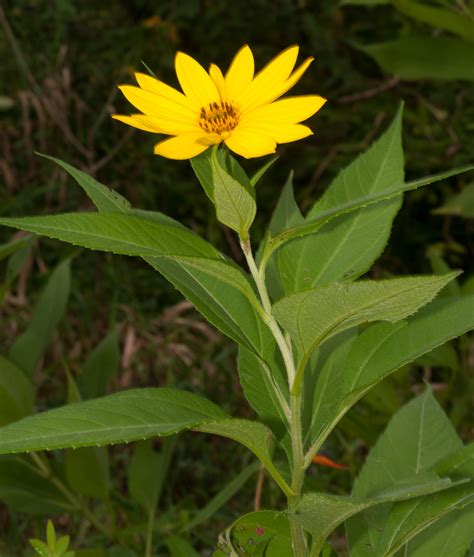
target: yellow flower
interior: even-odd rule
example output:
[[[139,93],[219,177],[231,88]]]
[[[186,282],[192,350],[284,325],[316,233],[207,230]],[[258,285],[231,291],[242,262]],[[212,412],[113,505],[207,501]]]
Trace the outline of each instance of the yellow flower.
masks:
[[[312,61],[312,57],[308,58],[294,71],[299,50],[298,46],[289,47],[269,62],[261,71],[254,75],[254,58],[251,50],[246,44],[236,54],[225,76],[217,65],[211,64],[208,72],[193,58],[181,52],[176,53],[175,68],[183,93],[150,76],[140,73],[135,74],[139,87],[124,85],[119,87],[124,95],[143,114],[114,115],[113,118],[145,131],[173,136],[155,144],[154,153],[172,159],[188,159],[200,154],[210,146],[223,142],[234,152],[246,158],[263,156],[274,152],[277,144],[295,141],[311,135],[312,131],[300,122],[310,117],[324,105],[325,99],[316,95],[298,96],[277,100],[297,83]]]

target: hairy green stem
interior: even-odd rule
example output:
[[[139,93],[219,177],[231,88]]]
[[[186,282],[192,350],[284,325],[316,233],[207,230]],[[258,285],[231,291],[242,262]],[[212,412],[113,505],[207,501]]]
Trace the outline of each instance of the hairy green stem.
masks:
[[[293,510],[299,505],[304,481],[305,463],[301,417],[302,402],[300,389],[293,394],[292,390],[296,374],[295,364],[290,339],[286,338],[272,314],[272,307],[265,281],[265,269],[266,261],[262,262],[259,270],[253,256],[250,241],[241,239],[241,247],[260,296],[266,322],[276,341],[284,361],[291,395],[291,404],[289,416],[289,421],[292,451],[292,468],[291,487],[293,494],[288,496],[288,510]],[[305,535],[302,527],[290,520],[294,557],[304,557],[308,556],[308,550]]]

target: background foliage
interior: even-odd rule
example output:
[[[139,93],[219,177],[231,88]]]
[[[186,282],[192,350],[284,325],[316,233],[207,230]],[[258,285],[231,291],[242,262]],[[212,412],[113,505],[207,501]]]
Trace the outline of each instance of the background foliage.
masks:
[[[261,64],[290,44],[300,44],[302,55],[315,55],[317,60],[298,86],[298,93],[317,92],[330,100],[311,124],[316,134],[303,142],[280,147],[280,162],[264,177],[258,189],[260,211],[254,229],[257,236],[263,229],[290,170],[294,169],[297,201],[304,210],[343,167],[389,124],[401,97],[406,101],[404,127],[407,179],[473,162],[474,91],[468,75],[431,76],[418,63],[409,75],[374,54],[373,46],[413,37],[454,39],[453,31],[406,13],[401,2],[354,2],[256,1],[251,3],[187,0],[160,3],[143,0],[105,3],[73,0],[6,0],[0,9],[0,157],[1,195],[0,216],[61,212],[89,208],[88,202],[63,171],[32,153],[38,151],[67,160],[123,193],[137,206],[170,214],[215,243],[234,258],[240,257],[234,238],[220,227],[187,162],[175,163],[152,156],[153,137],[129,129],[110,119],[110,113],[129,111],[115,88],[118,83],[133,83],[133,72],[143,69],[142,61],[167,82],[174,84],[173,55],[180,48],[206,64],[212,60],[225,67],[236,50],[247,41]],[[131,386],[178,386],[203,393],[231,413],[251,417],[236,380],[234,349],[210,327],[158,275],[137,260],[76,250],[50,240],[24,240],[14,254],[2,253],[0,342],[3,354],[16,354],[35,376],[37,409],[54,407],[74,398],[74,377],[85,398]],[[421,389],[422,379],[428,381],[465,442],[472,436],[472,375],[468,375],[473,348],[467,336],[423,358],[417,365],[384,383],[344,419],[325,454],[349,466],[346,472],[322,468],[313,471],[314,489],[347,493],[366,453],[395,411]],[[173,446],[173,465],[158,491],[160,499],[157,532],[186,534],[198,509],[225,489],[204,526],[196,527],[191,541],[196,548],[212,548],[218,532],[241,512],[252,510],[257,480],[247,454],[224,440],[186,433]],[[375,278],[460,268],[466,271],[453,288],[472,289],[473,227],[472,212],[466,175],[409,194],[394,226],[391,243],[370,274]],[[113,485],[113,502],[120,510],[116,523],[127,529],[150,503],[141,486],[125,477],[133,449],[117,446],[110,451],[111,479],[83,487],[98,517],[109,510],[100,502],[104,483]],[[43,537],[44,521],[28,503],[22,508],[0,505],[0,551],[8,555],[21,554],[28,537]],[[47,322],[52,326],[41,331],[37,354],[22,354],[20,335],[29,327]],[[57,531],[74,532],[83,521],[80,515],[64,508],[57,518]],[[278,493],[265,482],[260,504],[278,506]],[[40,289],[55,276],[59,283],[51,286],[54,305]],[[72,277],[64,266],[51,274],[58,261],[71,257]],[[177,556],[180,541],[170,536],[166,551]],[[58,466],[68,466],[70,483],[74,484],[74,465],[58,459]],[[0,228],[0,245],[12,239],[11,232]],[[244,483],[247,487],[222,508],[222,503]],[[105,362],[111,376],[99,378],[96,372]],[[0,467],[6,486],[13,465]],[[228,484],[234,472],[243,474],[237,487]],[[455,2],[458,13],[467,13],[469,3]],[[140,469],[140,453],[134,452],[132,469]],[[166,460],[166,445],[157,455]],[[251,171],[259,162],[245,165]]]

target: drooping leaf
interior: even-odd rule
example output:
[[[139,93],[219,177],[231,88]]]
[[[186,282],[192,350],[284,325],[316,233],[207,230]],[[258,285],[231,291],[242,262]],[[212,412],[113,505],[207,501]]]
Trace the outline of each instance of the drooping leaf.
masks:
[[[205,423],[228,417],[219,407],[207,400],[189,392],[164,388],[145,388],[120,392],[103,398],[69,405],[28,417],[0,429],[0,454],[89,446],[121,443],[158,436],[164,436]]]
[[[10,350],[9,357],[15,364],[29,376],[32,376],[40,359],[49,345],[54,332],[64,314],[69,295],[70,285],[70,261],[66,260],[58,265],[51,275],[40,297],[32,315],[27,329],[14,343]]]
[[[0,355],[0,426],[2,426],[31,414],[33,409],[34,397],[34,391],[33,386],[22,370],[10,361]]]
[[[286,293],[293,293],[342,280],[350,280],[366,272],[385,247],[389,237],[393,220],[401,205],[401,195],[354,211],[329,223],[318,234],[295,240],[287,245],[278,252],[278,264]],[[402,122],[402,108],[400,108],[390,127],[372,146],[339,174],[320,199],[307,214],[306,221],[310,221],[326,212],[360,198],[389,191],[396,185],[404,183],[404,161],[401,136]],[[272,232],[274,237],[280,230]],[[302,222],[295,222],[293,226]]]
[[[385,72],[399,76],[403,79],[412,80],[425,79],[474,80],[474,68],[471,62],[472,54],[472,43],[461,39],[441,36],[437,37],[412,35],[413,36],[404,36],[396,40],[363,46],[359,46],[360,50],[372,57]]]
[[[286,483],[281,474],[272,462],[271,456],[269,448],[272,443],[272,433],[267,427],[258,422],[240,419],[231,419],[225,420],[221,419],[218,421],[205,423],[195,428],[198,431],[211,433],[232,439],[240,443],[245,446],[255,454],[264,465],[269,473],[286,495],[291,495],[292,491]]]

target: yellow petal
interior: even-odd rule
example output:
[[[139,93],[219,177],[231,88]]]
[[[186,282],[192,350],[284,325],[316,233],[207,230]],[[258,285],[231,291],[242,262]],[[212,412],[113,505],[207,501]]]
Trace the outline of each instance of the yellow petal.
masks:
[[[199,63],[191,57],[181,52],[177,52],[175,60],[175,67],[178,79],[185,95],[193,102],[201,107],[205,106],[220,99],[218,89],[209,75]]]
[[[247,130],[237,127],[225,141],[226,145],[234,152],[246,158],[250,158],[262,156],[275,152],[276,146],[276,141],[268,135],[257,133],[253,130]]]
[[[304,96],[297,96],[284,99],[253,109],[241,118],[241,125],[247,125],[251,123],[266,122],[270,124],[279,122],[294,123],[298,123],[308,118],[314,114],[323,106],[326,101],[324,98],[316,95],[308,95]]]
[[[198,115],[197,113],[170,99],[149,91],[133,86],[124,85],[119,87],[128,101],[141,111],[148,115],[161,116],[165,118],[170,118],[182,121],[192,122],[197,121]]]
[[[180,121],[166,118],[147,115],[136,115],[135,120],[139,123],[159,131],[156,133],[163,133],[169,135],[177,135],[185,133],[194,132],[204,133],[197,123],[197,122]]]
[[[151,126],[141,122],[136,118],[141,115],[136,114],[128,116],[126,115],[120,115],[116,114],[111,116],[114,119],[122,122],[133,127],[146,131],[154,133],[162,133],[156,129],[156,127]]]
[[[135,75],[135,79],[141,88],[155,93],[167,98],[192,110],[200,109],[200,107],[193,104],[190,99],[174,88],[151,76],[137,72]]]
[[[252,81],[254,74],[254,60],[252,52],[248,45],[244,45],[236,54],[226,74],[225,78],[226,90],[229,100],[235,100],[242,94]]]
[[[314,57],[308,57],[290,76],[283,84],[281,88],[275,91],[275,96],[271,100],[277,99],[278,98],[288,91],[299,81],[310,65],[314,61]]]
[[[274,139],[278,143],[286,143],[296,141],[307,137],[313,134],[312,130],[307,126],[300,124],[290,124],[281,122],[272,124],[267,123],[263,124],[253,124],[246,126],[242,126],[243,130],[258,134],[264,134]]]
[[[284,83],[289,77],[295,65],[299,50],[299,46],[292,46],[282,52],[268,63],[255,77],[249,86],[235,99],[240,105],[243,112],[245,112],[253,107],[265,104],[274,98],[275,92],[281,89]]]
[[[223,74],[219,67],[215,64],[211,64],[209,70],[209,74],[211,78],[214,82],[218,90],[221,99],[226,99],[226,88]]]
[[[199,132],[192,132],[167,139],[157,143],[154,147],[155,154],[163,156],[167,158],[179,160],[189,159],[200,154],[208,148],[209,144],[206,144],[206,134]]]

